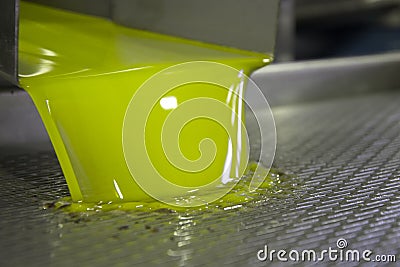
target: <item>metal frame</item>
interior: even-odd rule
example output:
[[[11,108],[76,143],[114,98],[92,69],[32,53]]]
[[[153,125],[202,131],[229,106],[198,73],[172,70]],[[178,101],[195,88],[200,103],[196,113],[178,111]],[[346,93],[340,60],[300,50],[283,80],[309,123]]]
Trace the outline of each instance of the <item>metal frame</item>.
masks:
[[[13,87],[18,85],[18,20],[19,0],[2,0],[0,3],[0,88],[6,88]]]
[[[268,99],[271,106],[288,105],[295,103],[314,101],[336,97],[346,97],[352,95],[358,95],[373,92],[400,89],[400,52],[364,56],[319,60],[300,61],[292,63],[286,63],[276,64],[260,69],[253,73],[251,77],[262,90]],[[247,90],[249,98],[251,96],[251,87]]]

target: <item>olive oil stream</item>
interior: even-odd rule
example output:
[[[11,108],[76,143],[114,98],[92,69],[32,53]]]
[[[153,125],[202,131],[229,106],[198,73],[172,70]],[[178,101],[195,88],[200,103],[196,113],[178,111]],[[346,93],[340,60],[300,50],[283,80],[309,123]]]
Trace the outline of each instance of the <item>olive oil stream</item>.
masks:
[[[22,2],[20,9],[20,45],[19,50],[20,84],[31,96],[41,116],[53,145],[68,185],[72,197],[66,201],[76,203],[69,208],[79,210],[96,209],[106,206],[110,209],[117,208],[163,207],[162,203],[157,203],[141,189],[132,177],[125,162],[121,140],[124,117],[131,98],[143,82],[156,73],[176,64],[194,61],[208,61],[222,63],[249,74],[254,70],[270,62],[271,57],[267,55],[202,43],[118,26],[107,20]],[[177,98],[178,104],[192,98],[212,96],[217,99],[225,100],[229,92],[212,85],[194,85],[189,91],[178,88],[168,94]],[[188,186],[196,186],[199,180],[191,180],[172,171],[174,182]],[[230,198],[239,204],[250,197],[240,193],[245,190],[242,185],[240,190],[226,196],[225,200]],[[161,125],[170,111],[155,106],[157,114],[152,119]],[[209,127],[201,124],[188,131],[188,135],[198,137]],[[193,140],[187,139],[180,144],[191,156],[196,157],[197,150],[191,150]],[[208,179],[216,170],[210,172],[206,170],[198,174],[198,179]],[[159,142],[159,135],[150,136],[150,142]],[[224,158],[216,157],[217,166],[223,165]],[[268,186],[275,181],[268,178],[262,187]],[[223,142],[227,136],[221,135],[217,141]],[[240,105],[236,103],[231,106],[238,109]],[[57,205],[62,206],[65,201],[60,201]]]

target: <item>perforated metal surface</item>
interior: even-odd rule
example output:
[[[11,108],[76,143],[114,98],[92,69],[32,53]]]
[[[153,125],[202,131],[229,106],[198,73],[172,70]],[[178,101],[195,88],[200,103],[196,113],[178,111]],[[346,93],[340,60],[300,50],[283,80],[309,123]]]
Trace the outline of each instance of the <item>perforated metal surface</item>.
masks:
[[[223,211],[174,213],[164,211],[148,213],[126,212],[119,211],[100,213],[89,216],[85,214],[66,214],[62,211],[42,210],[43,203],[69,194],[56,159],[52,153],[3,157],[0,164],[0,266],[28,265],[33,266],[72,266],[76,265],[115,266],[153,265],[174,266],[226,265],[233,266],[258,265],[262,266],[268,263],[257,261],[256,252],[266,244],[273,249],[313,249],[321,250],[330,246],[335,247],[337,238],[345,238],[353,249],[370,249],[376,253],[400,255],[400,104],[400,93],[388,93],[352,98],[279,107],[274,110],[278,134],[278,142],[275,166],[297,175],[287,182],[301,184],[300,191],[292,193],[284,191],[241,209]]]

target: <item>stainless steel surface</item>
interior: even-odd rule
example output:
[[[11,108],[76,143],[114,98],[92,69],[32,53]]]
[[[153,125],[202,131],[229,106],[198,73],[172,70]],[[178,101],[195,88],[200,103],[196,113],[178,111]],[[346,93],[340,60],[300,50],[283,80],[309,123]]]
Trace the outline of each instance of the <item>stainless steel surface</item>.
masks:
[[[112,6],[112,0],[67,0],[69,1],[61,0],[27,0],[33,2],[39,4],[51,6],[53,7],[67,10],[81,13],[91,15],[107,18],[111,18]]]
[[[255,0],[251,1],[241,0],[221,0],[217,1],[211,0],[198,1],[176,0],[105,0],[97,1],[93,0],[73,1],[31,0],[29,1],[88,14],[110,18],[115,22],[126,26],[200,41],[248,50],[263,52],[272,54],[275,45],[279,0]]]
[[[11,87],[18,85],[18,16],[19,0],[2,0],[0,3],[0,88]]]
[[[0,266],[155,266],[159,265],[166,266],[265,266],[266,262],[258,262],[256,253],[267,244],[271,249],[314,249],[318,251],[335,246],[337,238],[345,238],[351,249],[371,249],[375,254],[394,254],[399,256],[400,214],[399,190],[400,184],[400,92],[396,91],[303,104],[285,105],[273,109],[277,123],[278,139],[277,154],[274,165],[295,175],[284,180],[281,189],[265,190],[265,196],[241,209],[169,213],[164,210],[149,213],[135,212],[110,212],[69,214],[60,210],[42,210],[43,201],[51,201],[69,194],[55,156],[51,153],[29,154],[3,157],[0,164],[0,244]],[[295,184],[294,190],[287,190],[284,184]],[[342,264],[346,266],[357,266],[361,263]],[[312,261],[300,265],[316,265]],[[326,266],[330,263],[326,262],[317,266]]]
[[[119,23],[136,28],[158,32],[222,45],[244,49],[269,53],[273,53],[275,42],[277,23],[279,1],[275,0],[263,1],[265,0],[222,0],[216,1],[212,0],[198,1],[176,0],[114,0],[113,20]]]
[[[276,64],[260,69],[253,73],[251,77],[261,89],[268,99],[271,106],[313,101],[338,97],[344,97],[352,95],[359,95],[371,92],[400,89],[400,52],[392,53],[355,57],[339,58],[327,60],[315,60]],[[249,98],[251,96],[251,87],[247,90]]]
[[[18,153],[22,150],[23,151],[53,150],[47,133],[40,117],[29,95],[24,90],[16,90],[13,92],[9,92],[6,90],[0,92],[0,154],[13,154]]]
[[[264,1],[260,0],[249,2],[242,0],[226,0],[217,2],[210,0],[200,2],[180,0],[85,0],[81,1],[75,0],[70,1],[30,0],[31,2],[107,18],[126,26],[216,44],[243,49],[269,53],[273,53],[275,43],[279,0]],[[0,6],[0,90],[18,90],[18,34],[19,0],[2,0]]]

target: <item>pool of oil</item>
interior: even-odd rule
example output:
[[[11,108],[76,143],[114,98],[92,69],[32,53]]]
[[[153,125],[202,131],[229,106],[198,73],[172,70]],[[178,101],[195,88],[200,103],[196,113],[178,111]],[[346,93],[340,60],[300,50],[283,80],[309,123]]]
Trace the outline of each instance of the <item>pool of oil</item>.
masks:
[[[121,139],[125,113],[133,95],[143,82],[153,75],[174,65],[187,62],[202,61],[222,63],[239,70],[247,75],[270,62],[272,57],[268,55],[208,44],[136,30],[116,25],[107,20],[22,2],[20,9],[20,45],[19,50],[20,84],[31,96],[41,116],[53,145],[69,188],[71,199],[54,203],[58,207],[67,207],[73,210],[144,209],[148,210],[170,208],[155,201],[138,186],[126,165]],[[203,86],[195,85],[192,89],[181,94],[178,87],[173,93],[179,101],[211,96],[224,102],[229,92],[220,90],[214,85]],[[240,181],[233,191],[220,200],[219,206],[234,202],[239,204],[255,197],[258,193],[247,193],[243,190],[245,181]],[[159,167],[170,173],[174,183],[190,186],[198,186],[196,180],[187,179],[188,172],[179,174],[163,165]],[[216,168],[197,173],[199,177],[215,177],[224,165],[225,157],[216,157]],[[188,131],[187,135],[197,136],[204,132],[210,131],[211,127],[202,124]],[[170,111],[155,108],[154,121],[159,124],[167,117]],[[216,142],[222,144],[222,150],[226,149],[227,139],[226,135],[217,135]],[[188,195],[176,200],[177,203],[194,201],[189,191]],[[152,149],[154,158],[162,159],[162,150]],[[272,184],[273,173],[266,180],[260,190]],[[159,137],[152,134],[149,138],[151,144],[159,142]],[[189,140],[180,144],[184,149],[194,145]],[[239,110],[239,101],[230,104],[232,109]],[[232,81],[232,88],[237,86],[241,81]]]
[[[82,202],[74,202],[70,197],[66,197],[53,202],[47,202],[43,204],[43,209],[60,210],[69,213],[83,212],[88,214],[106,211],[111,211],[118,210],[122,211],[172,213],[179,212],[198,212],[205,211],[216,212],[222,210],[230,210],[241,209],[256,206],[259,202],[266,201],[272,197],[275,201],[280,198],[285,199],[289,196],[295,197],[292,195],[303,188],[296,182],[295,175],[275,168],[269,170],[265,169],[259,173],[265,176],[265,180],[255,191],[249,191],[248,189],[255,170],[258,163],[252,163],[245,174],[230,192],[214,202],[199,206],[189,208],[185,207],[173,206],[157,201],[117,202],[118,203],[100,201],[96,203]],[[179,199],[176,201],[184,201],[188,202],[193,201],[192,196],[186,196],[188,197]]]

